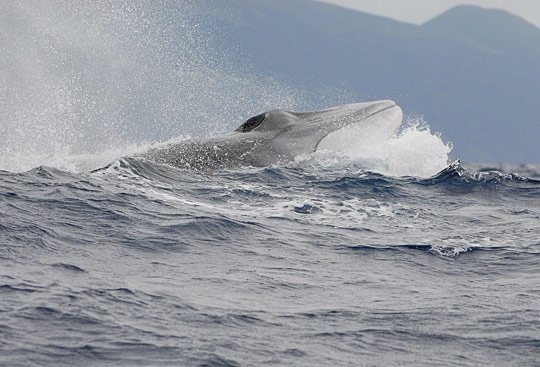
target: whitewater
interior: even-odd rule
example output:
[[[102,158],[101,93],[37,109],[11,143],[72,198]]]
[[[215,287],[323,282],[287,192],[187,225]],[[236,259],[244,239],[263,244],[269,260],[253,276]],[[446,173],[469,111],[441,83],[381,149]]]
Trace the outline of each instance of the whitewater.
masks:
[[[139,157],[150,149],[193,138],[215,136],[231,130],[251,116],[273,108],[307,111],[359,100],[345,92],[314,97],[270,78],[260,78],[226,62],[226,57],[211,44],[211,34],[198,26],[198,2],[87,2],[83,4],[57,0],[46,4],[33,1],[1,4],[2,37],[0,125],[0,366],[56,365],[182,365],[225,366],[262,365],[419,366],[538,365],[540,345],[540,165],[460,163],[458,151],[420,117],[408,116],[399,131],[391,136],[375,129],[364,136],[341,140],[323,150],[264,168],[245,167],[207,171],[182,170]]]

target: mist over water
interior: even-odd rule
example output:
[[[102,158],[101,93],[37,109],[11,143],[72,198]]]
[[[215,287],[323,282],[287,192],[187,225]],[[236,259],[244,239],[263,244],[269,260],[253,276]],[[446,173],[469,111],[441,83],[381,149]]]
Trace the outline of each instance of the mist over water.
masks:
[[[228,66],[226,56],[208,47],[212,35],[200,29],[197,23],[197,3],[188,1],[124,2],[21,1],[2,3],[2,58],[0,62],[1,95],[0,106],[0,122],[2,130],[0,150],[0,168],[10,170],[26,170],[38,165],[73,166],[70,157],[107,151],[126,154],[133,150],[133,145],[168,139],[182,135],[207,135],[225,131],[252,114],[274,107],[293,108],[297,105],[295,92],[268,79],[256,79]]]

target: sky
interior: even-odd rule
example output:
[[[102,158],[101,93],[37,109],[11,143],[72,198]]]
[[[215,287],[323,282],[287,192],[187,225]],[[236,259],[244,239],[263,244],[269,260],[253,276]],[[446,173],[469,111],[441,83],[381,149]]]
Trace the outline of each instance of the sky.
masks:
[[[540,27],[540,0],[317,0],[359,10],[366,12],[384,16],[407,22],[420,24],[455,6],[463,4],[470,4],[482,6],[488,8],[496,8],[503,9],[520,16],[539,27]]]

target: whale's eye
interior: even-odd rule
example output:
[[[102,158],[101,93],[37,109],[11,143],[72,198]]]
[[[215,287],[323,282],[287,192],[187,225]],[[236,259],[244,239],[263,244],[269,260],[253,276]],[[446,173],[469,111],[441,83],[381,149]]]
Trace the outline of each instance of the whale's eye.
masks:
[[[265,118],[265,114],[262,114],[252,117],[245,122],[239,127],[235,131],[242,132],[248,132],[254,129],[260,125],[264,120]]]

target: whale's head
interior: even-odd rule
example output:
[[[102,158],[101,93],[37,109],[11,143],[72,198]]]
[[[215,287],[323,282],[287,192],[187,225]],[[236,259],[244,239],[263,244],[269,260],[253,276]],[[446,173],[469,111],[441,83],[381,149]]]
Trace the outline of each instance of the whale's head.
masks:
[[[400,126],[402,118],[401,109],[392,101],[378,101],[376,102],[348,104],[314,112],[294,112],[282,110],[272,110],[250,118],[231,133],[227,135],[208,138],[187,140],[161,148],[152,149],[144,154],[145,158],[183,168],[202,170],[244,166],[266,166],[285,161],[290,161],[301,155],[324,149],[340,151],[342,147],[380,141],[390,138]]]
[[[389,139],[401,125],[403,115],[401,109],[392,101],[385,100],[372,102],[348,104],[313,112],[294,112],[282,110],[272,110],[250,118],[236,129],[235,133],[246,139],[260,141],[256,149],[252,151],[252,164],[258,166],[271,164],[281,160],[291,160],[300,155],[324,149],[338,150],[345,145],[351,146],[360,141]]]

